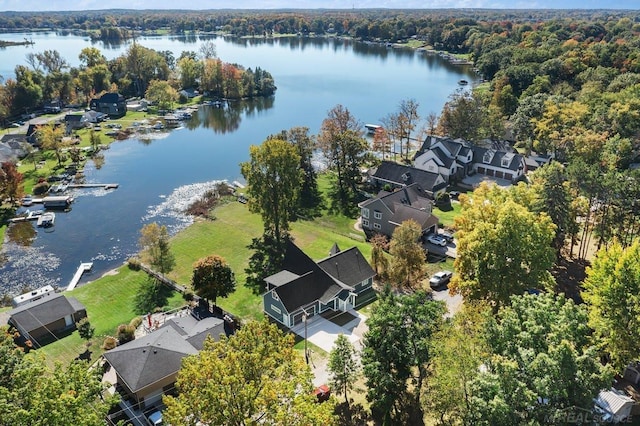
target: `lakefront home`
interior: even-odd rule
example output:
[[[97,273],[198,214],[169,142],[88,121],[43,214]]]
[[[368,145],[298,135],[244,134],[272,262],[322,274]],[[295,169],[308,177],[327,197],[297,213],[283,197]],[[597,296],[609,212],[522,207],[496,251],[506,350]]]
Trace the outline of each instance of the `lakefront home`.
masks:
[[[316,263],[292,242],[288,241],[281,271],[266,278],[267,287],[263,299],[264,312],[272,319],[289,328],[301,323],[303,318],[327,312],[345,312],[369,302],[375,295],[372,286],[375,273],[360,251],[355,247],[342,251],[335,244],[327,258],[321,260]]]
[[[401,188],[409,185],[413,185],[420,192],[423,197],[434,199],[440,194],[445,192],[449,182],[438,172],[432,172],[409,166],[389,161],[382,161],[380,165],[369,171],[369,183],[378,191],[387,188],[391,190]]]
[[[419,188],[417,182],[391,192],[381,190],[378,195],[359,204],[361,211],[361,226],[368,238],[376,234],[381,234],[391,238],[394,231],[402,222],[411,219],[417,222],[421,229],[423,237],[430,233],[436,233],[439,221],[438,217],[432,214],[433,201],[425,196]]]
[[[127,111],[127,104],[125,99],[120,93],[106,93],[99,98],[95,98],[91,100],[89,105],[91,110],[101,112],[113,118],[118,118],[124,116]]]

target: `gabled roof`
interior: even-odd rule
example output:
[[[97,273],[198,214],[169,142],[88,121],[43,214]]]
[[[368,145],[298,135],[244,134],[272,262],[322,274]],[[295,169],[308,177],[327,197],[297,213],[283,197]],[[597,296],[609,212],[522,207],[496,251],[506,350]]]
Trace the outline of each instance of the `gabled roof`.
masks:
[[[477,147],[473,147],[475,162],[479,164],[486,164],[493,167],[506,169],[516,171],[522,167],[523,157],[521,154],[510,152],[485,148],[476,146]],[[501,163],[504,156],[512,157],[508,167],[503,167]],[[482,160],[485,158],[489,159],[487,164]]]
[[[431,211],[432,204],[431,200],[423,196],[418,189],[418,185],[415,183],[392,192],[380,191],[378,195],[359,204],[359,207],[366,207],[374,202],[381,201],[391,212],[395,212],[398,206],[403,205],[412,206],[414,209]]]
[[[75,114],[68,114],[64,116],[64,121],[68,123],[69,122],[81,122],[83,119],[83,115]]]
[[[214,317],[209,317],[199,320],[190,315],[173,318],[165,322],[164,327],[172,327],[188,342],[198,350],[202,350],[205,339],[209,336],[216,341],[220,340],[220,335],[226,335],[224,323],[222,319]]]
[[[352,286],[363,280],[351,283],[359,277],[364,268],[353,253],[353,250],[358,250],[359,257],[363,257],[357,248],[350,249],[324,259],[322,262],[338,259],[339,266],[334,272],[346,280],[332,276],[331,267],[327,266],[327,270],[319,264],[317,264],[305,254],[292,242],[288,240],[283,265],[283,270],[264,279],[269,283],[275,286],[273,290],[288,312],[293,312],[298,309],[309,305],[317,301],[327,303],[337,296],[343,290],[354,291]],[[346,271],[350,267],[356,267],[358,271]],[[353,256],[350,260],[349,253]]]
[[[56,293],[18,307],[9,312],[11,322],[25,331],[30,332],[44,326],[48,325],[65,317],[86,309],[76,298],[66,297],[60,293]]]
[[[192,345],[172,326],[165,326],[149,334],[106,352],[104,357],[116,371],[118,375],[134,393],[160,380],[178,372],[181,367],[182,360],[185,356],[197,354],[198,350]]]
[[[26,134],[5,134],[0,138],[0,142],[9,144],[17,142],[18,143],[25,143],[27,142],[27,138]]]
[[[406,185],[417,184],[420,190],[434,192],[442,187],[446,187],[446,182],[437,183],[438,178],[442,176],[438,173],[434,173],[419,169],[414,167],[402,165],[391,161],[383,161],[378,167],[376,171],[373,175],[373,178],[400,185]]]
[[[443,167],[450,168],[454,160],[453,159],[448,157],[439,147],[436,147],[430,150],[436,155],[436,156],[440,162]]]
[[[116,103],[125,101],[124,97],[118,93],[104,93],[97,101],[100,103]]]
[[[391,221],[395,224],[399,225],[403,222],[410,219],[416,221],[422,230],[428,229],[435,224],[438,224],[439,219],[431,213],[431,209],[425,210],[421,210],[411,206],[399,204],[395,203],[395,212]]]
[[[323,270],[334,278],[342,283],[352,287],[374,276],[375,272],[363,256],[357,247],[352,247],[350,249],[337,253],[319,261],[318,264]]]

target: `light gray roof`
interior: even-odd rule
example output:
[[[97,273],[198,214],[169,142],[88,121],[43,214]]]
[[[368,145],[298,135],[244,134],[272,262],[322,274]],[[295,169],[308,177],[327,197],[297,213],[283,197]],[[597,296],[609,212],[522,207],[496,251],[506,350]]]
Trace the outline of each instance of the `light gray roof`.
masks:
[[[265,278],[266,282],[274,286],[280,286],[299,278],[299,275],[296,274],[287,270],[284,270]]]
[[[191,315],[173,318],[167,321],[163,327],[172,327],[188,341],[193,346],[198,350],[202,350],[204,341],[209,335],[216,341],[220,341],[220,335],[225,334],[224,324],[224,320],[214,317],[208,317],[201,320],[197,320]]]

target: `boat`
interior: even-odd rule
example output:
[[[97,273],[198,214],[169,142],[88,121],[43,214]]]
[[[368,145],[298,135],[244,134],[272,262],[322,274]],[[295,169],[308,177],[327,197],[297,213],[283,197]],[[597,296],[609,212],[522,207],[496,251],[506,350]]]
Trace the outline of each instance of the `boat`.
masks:
[[[462,79],[458,81],[458,84],[461,85],[467,85],[469,82],[466,80]]]
[[[43,203],[45,208],[68,208],[74,199],[70,196],[48,196],[43,198]]]
[[[55,213],[51,212],[46,212],[39,216],[39,217],[37,221],[37,226],[40,227],[45,227],[45,228],[53,226],[55,221]]]
[[[382,126],[373,124],[365,124],[365,127],[369,133],[375,133],[377,130],[382,128]]]

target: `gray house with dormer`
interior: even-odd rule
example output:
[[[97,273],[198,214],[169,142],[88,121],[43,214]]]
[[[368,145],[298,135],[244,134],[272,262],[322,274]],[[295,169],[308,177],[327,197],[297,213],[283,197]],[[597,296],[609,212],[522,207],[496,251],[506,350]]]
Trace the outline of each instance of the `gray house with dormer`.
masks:
[[[382,161],[381,164],[370,172],[369,179],[370,184],[378,191],[388,187],[394,190],[407,186],[412,185],[420,192],[423,197],[434,199],[447,188],[448,182],[441,173],[427,171],[417,168],[389,161]]]
[[[292,242],[288,240],[281,271],[266,278],[267,289],[263,297],[264,312],[272,319],[286,327],[290,328],[302,322],[305,315],[308,317],[326,312],[344,312],[362,305],[376,297],[372,287],[375,273],[356,246],[342,252],[335,245],[328,257],[316,263]]]
[[[421,229],[423,237],[430,233],[436,233],[439,221],[438,217],[432,214],[433,202],[418,189],[418,185],[415,183],[392,192],[382,191],[376,196],[359,204],[361,211],[361,225],[366,235],[370,237],[376,234],[381,234],[391,238],[395,229],[405,221],[411,219],[417,222]]]

